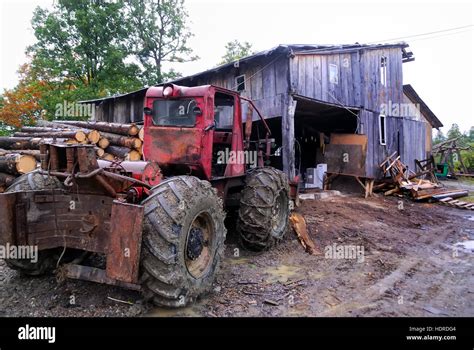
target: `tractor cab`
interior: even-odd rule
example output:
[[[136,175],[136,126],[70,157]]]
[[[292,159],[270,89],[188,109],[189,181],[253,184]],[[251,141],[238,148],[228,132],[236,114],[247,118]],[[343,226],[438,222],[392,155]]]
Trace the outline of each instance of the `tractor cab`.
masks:
[[[146,95],[144,113],[144,148],[143,153],[146,160],[156,162],[159,166],[163,175],[167,177],[177,175],[193,175],[206,180],[228,177],[243,176],[249,166],[256,165],[248,161],[251,157],[249,143],[243,139],[250,140],[253,106],[248,100],[250,112],[246,119],[245,136],[242,121],[242,99],[237,92],[210,85],[195,87],[183,87],[172,84],[166,84],[162,86],[149,88]],[[254,149],[255,155],[251,160],[257,161],[258,150]]]

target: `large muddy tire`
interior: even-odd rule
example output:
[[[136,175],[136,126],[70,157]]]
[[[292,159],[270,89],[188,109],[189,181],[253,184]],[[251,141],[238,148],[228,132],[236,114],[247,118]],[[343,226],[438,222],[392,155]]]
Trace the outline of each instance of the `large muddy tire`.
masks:
[[[57,262],[60,258],[62,263],[74,261],[77,262],[81,261],[86,255],[85,253],[74,249],[68,249],[63,253],[63,248],[55,248],[57,249],[52,249],[40,251],[38,253],[37,261],[34,262],[29,259],[5,259],[7,266],[11,268],[19,271],[23,274],[34,276],[44,274],[50,272],[56,268]],[[12,192],[36,190],[61,189],[63,184],[55,177],[41,174],[37,171],[34,171],[27,174],[25,174],[16,179],[6,191],[7,192]]]
[[[28,173],[23,175],[17,178],[8,188],[5,192],[14,192],[23,191],[38,190],[55,189],[59,189],[63,188],[61,182],[55,177],[47,175],[42,174],[37,170]]]
[[[149,197],[143,202],[144,208],[143,240],[141,257],[140,280],[146,299],[158,305],[169,307],[183,307],[202,295],[210,291],[223,255],[226,232],[224,224],[225,215],[222,202],[217,193],[210,183],[191,176],[178,176],[165,181],[153,188]]]
[[[242,246],[248,250],[257,251],[267,250],[283,237],[288,228],[289,218],[289,183],[286,174],[274,168],[268,167],[251,170],[247,175],[246,180],[246,184],[241,193],[241,197],[237,223],[237,228]]]

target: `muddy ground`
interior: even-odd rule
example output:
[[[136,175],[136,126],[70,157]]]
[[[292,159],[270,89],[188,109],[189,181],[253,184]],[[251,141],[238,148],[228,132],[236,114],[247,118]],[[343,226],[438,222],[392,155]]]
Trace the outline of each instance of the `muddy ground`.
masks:
[[[225,261],[216,281],[214,291],[193,305],[179,310],[157,308],[144,303],[138,293],[82,281],[57,281],[55,276],[25,277],[7,267],[0,260],[0,316],[268,316],[474,316],[474,297],[473,252],[455,244],[474,240],[474,212],[425,203],[415,203],[397,198],[380,196],[365,200],[356,195],[343,195],[320,200],[305,201],[298,210],[305,215],[311,236],[320,251],[318,255],[308,255],[291,231],[276,248],[261,254],[250,253],[239,249],[231,232],[229,236]],[[363,255],[342,258],[326,256],[327,247],[356,246]]]

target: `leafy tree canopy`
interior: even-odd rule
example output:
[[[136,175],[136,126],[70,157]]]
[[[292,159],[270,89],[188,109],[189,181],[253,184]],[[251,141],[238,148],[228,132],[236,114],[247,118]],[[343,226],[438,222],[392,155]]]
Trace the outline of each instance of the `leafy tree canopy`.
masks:
[[[224,64],[232,62],[242,58],[253,54],[252,45],[248,42],[244,42],[242,43],[237,40],[235,40],[227,43],[225,47],[226,51],[225,56],[222,56],[222,61],[218,64]]]
[[[20,68],[20,82],[16,88],[4,92],[0,103],[0,116],[7,125],[17,125],[32,121],[39,116],[37,111],[44,112],[48,118],[53,118],[57,106],[63,103],[108,96],[135,90],[147,85],[152,85],[181,75],[172,69],[164,71],[162,66],[164,62],[182,62],[196,59],[188,45],[191,34],[186,26],[188,15],[184,7],[184,0],[57,0],[50,11],[37,6],[33,14],[32,25],[37,42],[27,48],[28,64]]]

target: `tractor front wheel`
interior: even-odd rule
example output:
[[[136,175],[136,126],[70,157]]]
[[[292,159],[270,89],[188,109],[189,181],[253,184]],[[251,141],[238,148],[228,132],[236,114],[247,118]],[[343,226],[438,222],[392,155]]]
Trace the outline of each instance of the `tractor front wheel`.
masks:
[[[248,173],[246,179],[246,184],[241,193],[241,197],[237,225],[237,229],[239,233],[242,246],[248,250],[257,251],[267,250],[283,237],[288,228],[289,218],[289,183],[286,174],[279,170],[269,167],[254,169]]]
[[[151,300],[158,305],[169,307],[183,307],[211,289],[223,254],[226,231],[224,224],[225,215],[222,202],[217,193],[210,183],[191,176],[178,176],[173,178],[166,180],[152,189],[150,196],[143,203],[145,208],[144,216],[140,282],[141,282],[146,299]]]

